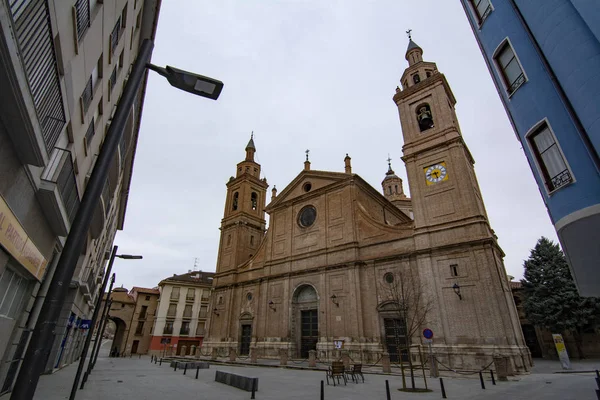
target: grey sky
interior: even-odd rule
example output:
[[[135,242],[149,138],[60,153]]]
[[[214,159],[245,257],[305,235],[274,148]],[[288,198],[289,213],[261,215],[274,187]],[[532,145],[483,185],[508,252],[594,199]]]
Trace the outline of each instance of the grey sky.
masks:
[[[124,232],[119,232],[115,242],[123,253],[143,254],[144,261],[116,261],[117,284],[153,287],[163,278],[193,269],[196,256],[199,270],[214,271],[228,177],[235,174],[235,166],[245,155],[244,148],[253,129],[259,162],[270,185],[281,191],[302,169],[306,148],[311,150],[312,169],[343,171],[346,152],[352,157],[353,170],[378,189],[387,169],[386,158],[391,154],[393,168],[404,181],[404,190],[409,191],[401,151],[403,142],[397,109],[392,98],[406,64],[404,56],[408,41],[405,31],[413,28],[413,39],[424,49],[424,60],[436,62],[440,71],[445,74],[458,101],[457,110],[462,133],[476,161],[475,167],[491,223],[506,254],[505,265],[508,273],[521,278],[523,261],[540,236],[557,239],[523,152],[508,121],[462,9],[458,1],[422,0],[417,3],[404,0],[376,1],[355,0],[237,1],[163,0],[152,63],[163,66],[167,64],[221,80],[226,84],[219,100],[215,102],[173,89],[163,77],[150,75]]]

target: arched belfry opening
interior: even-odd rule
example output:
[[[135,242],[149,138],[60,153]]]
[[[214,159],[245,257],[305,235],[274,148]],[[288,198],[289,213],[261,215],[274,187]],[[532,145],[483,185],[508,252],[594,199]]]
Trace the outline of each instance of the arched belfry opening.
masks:
[[[318,317],[319,299],[315,288],[309,284],[303,284],[297,287],[292,298],[291,329],[291,336],[295,344],[295,357],[308,358],[310,350],[316,350],[319,335],[318,331],[319,325]]]
[[[425,131],[434,127],[434,122],[432,113],[429,104],[423,103],[416,108],[416,113],[417,119],[419,126],[421,132]]]

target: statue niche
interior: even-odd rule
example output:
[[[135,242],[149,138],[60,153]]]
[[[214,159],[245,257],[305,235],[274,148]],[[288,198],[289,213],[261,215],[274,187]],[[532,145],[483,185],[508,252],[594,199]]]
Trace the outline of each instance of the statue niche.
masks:
[[[429,104],[425,103],[416,108],[417,120],[419,124],[420,131],[422,132],[434,127],[433,117],[431,111]]]

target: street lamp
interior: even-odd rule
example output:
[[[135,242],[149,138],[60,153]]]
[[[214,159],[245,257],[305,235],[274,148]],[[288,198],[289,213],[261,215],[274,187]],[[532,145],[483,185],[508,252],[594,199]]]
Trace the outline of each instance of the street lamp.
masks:
[[[108,279],[111,272],[114,261],[116,257],[127,259],[142,259],[142,256],[126,255],[118,255],[116,254],[118,246],[114,245],[112,250],[108,266],[101,286],[98,293],[98,297],[95,305],[89,330],[85,340],[75,378],[70,395],[69,400],[74,400],[76,394],[77,388],[86,359],[94,328],[96,324],[100,307]],[[88,363],[88,370],[84,376],[82,384],[82,388],[91,369],[90,369],[93,352]],[[110,294],[115,280],[115,274],[113,273],[108,293]],[[95,345],[99,342],[97,335]],[[106,308],[107,302],[105,302],[105,310]]]
[[[452,287],[455,293],[459,298],[459,300],[462,300],[462,296],[461,294],[460,287],[457,282]]]
[[[144,38],[116,108],[115,113],[107,133],[71,227],[57,265],[33,332],[11,395],[11,400],[32,400],[40,377],[50,353],[49,343],[53,343],[55,329],[68,292],[71,281],[87,236],[93,215],[99,203],[108,175],[111,163],[117,151],[132,107],[147,68],[155,70],[160,69],[149,64],[154,44],[151,40]],[[222,82],[169,67],[170,70],[165,69],[165,75],[172,85],[188,92],[215,100],[217,99],[223,86]]]

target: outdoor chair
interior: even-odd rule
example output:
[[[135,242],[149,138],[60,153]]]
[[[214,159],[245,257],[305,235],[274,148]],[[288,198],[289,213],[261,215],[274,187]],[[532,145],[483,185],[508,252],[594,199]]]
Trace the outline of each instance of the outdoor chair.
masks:
[[[363,384],[364,382],[364,376],[362,372],[362,364],[354,364],[351,369],[346,371],[345,374],[350,376],[352,380],[356,383],[358,383],[358,377],[360,376],[362,380]]]
[[[336,387],[335,379],[337,378],[339,385],[340,381],[340,378],[342,378],[346,386],[347,382],[345,372],[344,363],[340,361],[334,361],[326,372],[326,378],[328,386],[329,384],[329,378],[332,378],[333,384]]]

